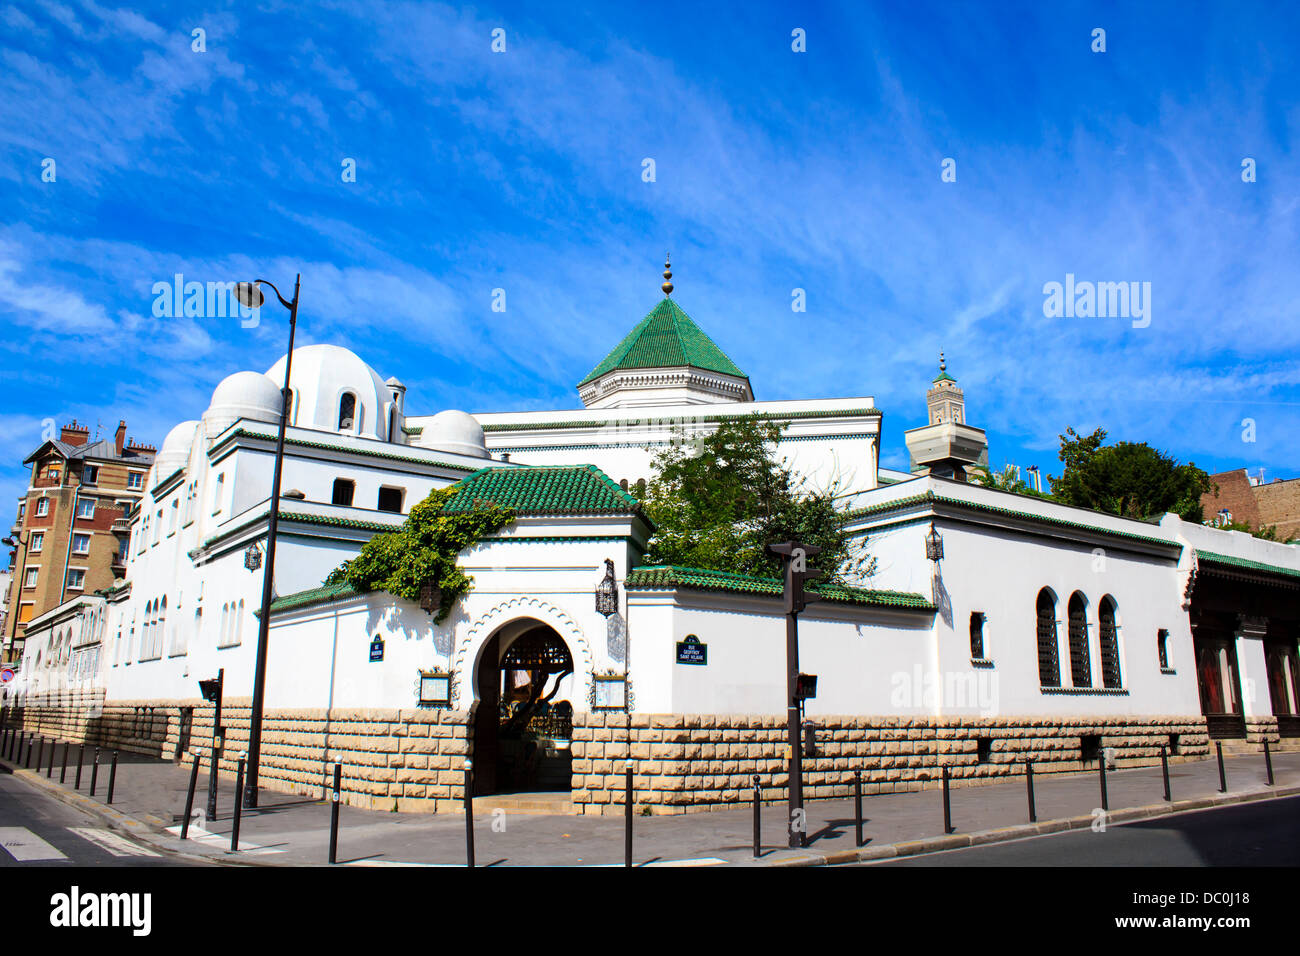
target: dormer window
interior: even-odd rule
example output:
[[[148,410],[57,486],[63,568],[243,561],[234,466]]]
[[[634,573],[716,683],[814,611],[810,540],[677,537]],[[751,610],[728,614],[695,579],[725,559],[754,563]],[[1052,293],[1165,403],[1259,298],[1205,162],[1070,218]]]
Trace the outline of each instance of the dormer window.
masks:
[[[356,396],[350,392],[345,392],[340,399],[338,429],[344,431],[353,431],[356,414]]]

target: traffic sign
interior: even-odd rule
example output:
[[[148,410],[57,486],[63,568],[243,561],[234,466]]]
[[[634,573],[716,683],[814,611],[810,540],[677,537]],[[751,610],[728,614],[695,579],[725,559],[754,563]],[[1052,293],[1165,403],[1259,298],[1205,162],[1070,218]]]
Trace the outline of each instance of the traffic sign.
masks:
[[[5,666],[0,672],[0,683],[8,683],[15,679],[15,673],[13,669]]]

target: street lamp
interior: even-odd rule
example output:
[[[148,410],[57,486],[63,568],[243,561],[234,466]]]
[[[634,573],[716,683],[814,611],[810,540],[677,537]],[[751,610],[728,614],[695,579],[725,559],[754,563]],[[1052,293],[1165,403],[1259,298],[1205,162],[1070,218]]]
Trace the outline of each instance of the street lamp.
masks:
[[[267,537],[250,726],[244,805],[251,808],[257,808],[258,781],[270,612],[273,589],[273,580],[285,434],[291,399],[290,378],[297,309],[299,302],[300,274],[296,278],[292,301],[286,301],[274,284],[262,279],[235,284],[235,295],[241,304],[250,308],[258,308],[266,301],[260,285],[270,286],[280,303],[289,311],[289,340],[273,474],[273,484],[270,495]]]
[[[595,610],[607,618],[618,612],[618,593],[615,575],[614,562],[610,559],[605,559],[606,572],[605,576],[595,590]]]
[[[929,533],[925,538],[927,559],[937,563],[944,557],[943,546],[943,542],[932,521]]]
[[[22,581],[25,576],[28,553],[27,546],[30,540],[31,532],[1,539],[4,545],[17,550],[21,544],[23,548],[23,560],[18,572],[18,584],[15,590],[15,595],[21,595]],[[17,627],[20,622],[21,614],[12,612],[21,610],[21,600],[16,600],[17,608],[11,609],[13,624],[9,638],[6,642],[3,656],[7,664],[12,662]]]

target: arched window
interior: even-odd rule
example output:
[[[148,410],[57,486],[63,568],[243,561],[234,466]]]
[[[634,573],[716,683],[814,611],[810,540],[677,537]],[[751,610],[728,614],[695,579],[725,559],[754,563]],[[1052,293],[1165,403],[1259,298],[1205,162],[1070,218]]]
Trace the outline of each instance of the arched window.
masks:
[[[1041,687],[1060,687],[1060,681],[1055,603],[1055,599],[1050,589],[1044,588],[1039,593],[1037,600],[1037,637],[1040,683]]]
[[[1070,661],[1072,684],[1076,687],[1092,687],[1085,599],[1080,592],[1075,592],[1070,599],[1068,607],[1068,630]]]
[[[1099,643],[1102,673],[1103,688],[1120,688],[1121,680],[1115,600],[1107,594],[1100,603],[1098,612],[1099,622]]]
[[[972,660],[985,660],[984,637],[984,623],[985,617],[982,612],[972,612],[970,616],[970,644]]]
[[[1168,647],[1168,631],[1165,629],[1159,629],[1157,634],[1158,654],[1159,665],[1162,670],[1170,670]]]
[[[356,418],[356,396],[351,392],[344,392],[340,399],[338,427],[342,431],[353,431]]]
[[[219,635],[218,646],[225,646],[228,642],[227,638],[229,625],[230,607],[228,603],[223,604]]]
[[[333,482],[332,499],[332,504],[343,506],[352,506],[355,485],[355,482],[347,479],[339,478]]]
[[[161,599],[161,604],[154,646],[152,650],[152,655],[155,659],[161,657],[163,652],[165,631],[165,625],[167,602],[165,596]]]
[[[237,610],[234,628],[233,644],[237,645],[241,643],[242,637],[242,629],[244,606],[244,600],[240,599]]]

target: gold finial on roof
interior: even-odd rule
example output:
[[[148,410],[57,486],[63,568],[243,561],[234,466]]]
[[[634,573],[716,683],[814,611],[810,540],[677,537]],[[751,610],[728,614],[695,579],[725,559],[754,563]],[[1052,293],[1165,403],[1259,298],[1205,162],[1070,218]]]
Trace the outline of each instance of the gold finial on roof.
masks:
[[[666,252],[665,263],[665,270],[663,274],[665,281],[662,285],[661,288],[665,295],[670,295],[674,287],[671,281],[672,275],[670,268],[670,258]]]
[[[940,372],[946,372],[946,364],[944,356],[944,352],[941,349],[940,356]]]

